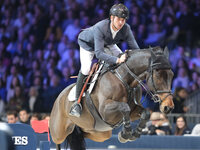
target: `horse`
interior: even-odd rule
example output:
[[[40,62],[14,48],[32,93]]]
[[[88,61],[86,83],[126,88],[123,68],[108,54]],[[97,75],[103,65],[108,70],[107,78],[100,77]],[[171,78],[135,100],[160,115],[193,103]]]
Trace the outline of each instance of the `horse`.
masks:
[[[174,108],[173,98],[171,90],[171,85],[173,77],[173,72],[168,58],[169,54],[168,47],[162,48],[158,46],[156,47],[150,47],[145,49],[131,50],[126,50],[128,58],[125,62],[104,72],[100,76],[96,82],[95,86],[89,95],[87,91],[87,96],[83,97],[81,102],[83,109],[81,116],[79,118],[68,115],[73,102],[69,101],[68,98],[70,91],[75,85],[75,84],[70,85],[61,92],[54,103],[50,116],[49,127],[53,142],[55,142],[57,150],[60,150],[60,144],[67,140],[68,144],[72,150],[84,150],[86,146],[84,142],[84,138],[90,139],[96,142],[102,142],[110,138],[111,138],[113,129],[122,125],[122,130],[118,134],[118,139],[121,143],[125,143],[129,141],[134,141],[139,138],[144,127],[150,116],[150,112],[142,107],[141,101],[142,95],[142,87],[149,94],[154,102],[158,102],[160,111],[167,114]],[[133,131],[131,124],[134,120],[140,120],[136,127]],[[91,100],[93,104],[92,107],[87,103],[87,99]],[[91,111],[91,108],[95,110]]]

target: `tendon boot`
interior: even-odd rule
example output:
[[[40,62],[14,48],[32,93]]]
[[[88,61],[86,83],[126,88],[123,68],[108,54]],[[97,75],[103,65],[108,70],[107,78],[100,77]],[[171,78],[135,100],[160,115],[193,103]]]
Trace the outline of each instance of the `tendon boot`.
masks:
[[[82,90],[84,83],[84,79],[85,79],[87,75],[84,75],[80,72],[79,72],[76,84],[76,93],[75,97],[76,95],[76,100],[72,106],[70,111],[69,113],[71,116],[80,117],[82,111],[82,107],[80,103],[78,103],[78,99]]]

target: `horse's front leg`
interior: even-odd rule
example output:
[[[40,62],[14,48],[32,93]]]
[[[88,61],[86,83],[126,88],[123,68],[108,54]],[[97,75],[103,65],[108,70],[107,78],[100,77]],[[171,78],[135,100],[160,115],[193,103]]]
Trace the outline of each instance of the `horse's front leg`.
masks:
[[[115,123],[121,121],[123,121],[123,129],[119,134],[119,141],[123,143],[127,142],[128,141],[133,138],[133,129],[131,128],[130,117],[130,112],[131,110],[128,104],[124,102],[119,102],[111,100],[107,100],[103,105],[100,105],[100,112],[102,116],[105,121],[111,124],[113,124],[114,119],[115,121]]]
[[[130,110],[131,112],[129,105],[126,103],[121,102],[119,106],[119,108],[121,112],[123,115],[123,127],[121,132],[119,132],[118,136],[118,140],[122,143],[126,143],[128,141],[132,140],[134,138],[133,135],[134,134],[133,130],[131,126],[130,119]]]
[[[120,111],[122,112],[123,116],[123,124],[124,124],[121,132],[119,132],[118,137],[119,141],[122,143],[124,143],[128,141],[134,141],[138,138],[139,138],[142,132],[142,129],[145,128],[146,124],[146,123],[149,119],[150,115],[149,111],[148,111],[144,109],[141,114],[141,116],[139,122],[139,123],[134,131],[133,130],[131,126],[130,119],[130,108],[127,103],[122,103],[118,106],[120,106]]]
[[[142,129],[144,129],[146,125],[146,123],[149,119],[150,118],[150,114],[149,111],[144,109],[141,114],[141,116],[139,122],[139,123],[133,133],[132,138],[128,139],[131,141],[133,141],[140,137],[141,133],[142,133]]]

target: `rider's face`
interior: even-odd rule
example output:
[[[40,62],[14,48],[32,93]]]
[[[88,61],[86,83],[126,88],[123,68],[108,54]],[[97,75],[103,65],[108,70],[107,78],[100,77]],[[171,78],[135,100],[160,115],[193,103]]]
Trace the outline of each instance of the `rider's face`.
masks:
[[[124,25],[126,23],[126,19],[117,17],[118,16],[111,16],[111,24],[114,31],[120,30]]]

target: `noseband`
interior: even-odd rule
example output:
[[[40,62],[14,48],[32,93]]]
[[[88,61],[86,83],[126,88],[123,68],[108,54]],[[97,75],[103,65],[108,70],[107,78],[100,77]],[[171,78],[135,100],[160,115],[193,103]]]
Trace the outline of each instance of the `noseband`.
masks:
[[[128,73],[140,84],[155,103],[159,102],[160,103],[165,100],[168,96],[172,95],[172,91],[170,90],[158,90],[158,87],[157,89],[153,78],[153,71],[156,69],[171,69],[171,66],[168,61],[166,64],[164,64],[160,62],[152,61],[152,59],[150,59],[149,68],[148,72],[150,76],[147,78],[150,78],[151,77],[154,90],[153,92],[148,88],[146,86],[142,80],[134,73],[131,71],[126,62],[125,62],[121,65],[124,65],[125,68]],[[118,72],[117,70],[116,72],[117,76],[122,82],[125,86],[128,91],[128,93],[132,91],[131,90],[132,88],[123,80],[121,76]],[[162,99],[160,99],[157,94],[161,94],[163,93],[169,93]],[[132,94],[127,94],[130,95]]]

